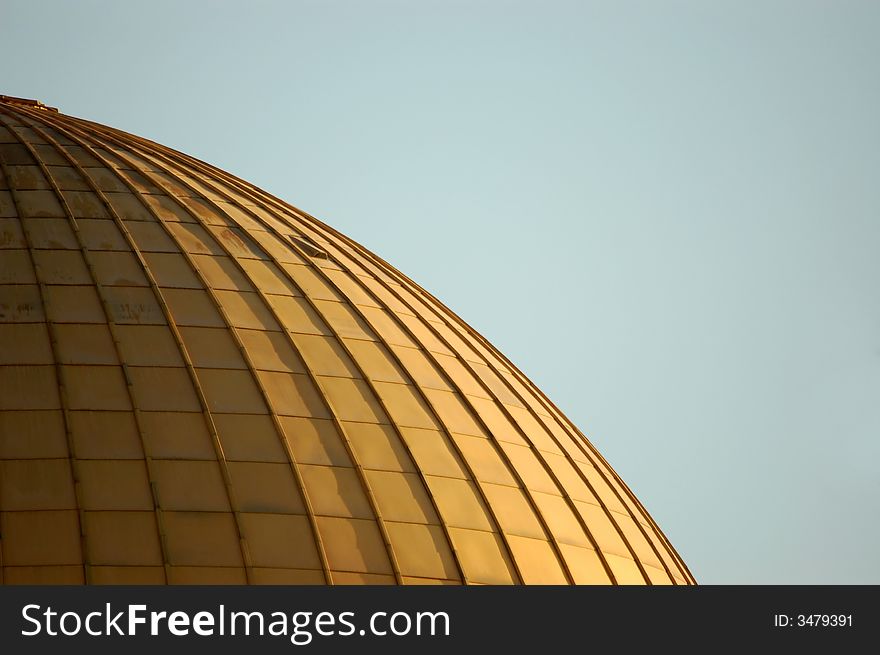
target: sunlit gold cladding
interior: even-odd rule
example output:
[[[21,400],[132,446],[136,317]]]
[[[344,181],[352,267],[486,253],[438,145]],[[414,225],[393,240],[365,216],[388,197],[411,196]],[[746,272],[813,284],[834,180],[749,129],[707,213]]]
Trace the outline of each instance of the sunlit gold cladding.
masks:
[[[694,578],[637,499],[584,437],[509,361],[440,302],[372,253],[312,217],[241,180],[181,153],[117,130],[19,103],[0,103],[0,529],[1,583],[246,583],[693,584]]]

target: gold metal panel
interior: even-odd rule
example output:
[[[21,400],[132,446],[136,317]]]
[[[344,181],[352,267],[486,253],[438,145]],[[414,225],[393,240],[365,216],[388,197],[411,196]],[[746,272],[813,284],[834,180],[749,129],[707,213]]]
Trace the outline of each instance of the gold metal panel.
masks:
[[[533,491],[532,496],[548,527],[557,542],[588,548],[592,545],[572,509],[562,497]]]
[[[431,501],[422,482],[417,474],[370,470],[365,472],[365,476],[374,495],[379,510],[384,520],[412,523],[433,524],[439,524],[439,520],[432,506]]]
[[[493,529],[486,507],[479,496],[479,491],[472,481],[426,475],[425,479],[443,520],[449,526],[489,531]]]
[[[163,564],[155,513],[151,511],[85,511],[83,517],[86,533],[90,536],[86,541],[87,554],[89,563],[97,565],[148,565],[160,566]]]
[[[629,557],[623,557],[612,554],[604,554],[604,557],[612,571],[616,579],[617,584],[624,585],[645,585],[645,579],[639,570],[635,562]]]
[[[101,585],[161,585],[166,583],[164,568],[160,566],[100,566],[90,565],[90,583]]]
[[[315,335],[298,334],[293,337],[296,345],[310,370],[317,375],[335,376],[353,378],[361,377],[348,355],[343,349],[338,339]]]
[[[82,244],[91,251],[123,251],[130,249],[122,233],[112,220],[100,219],[92,219],[78,218],[77,223]]]
[[[273,263],[252,259],[243,259],[239,261],[247,275],[263,293],[290,296],[302,296],[301,292],[287,279],[284,273]]]
[[[126,192],[129,190],[114,172],[105,168],[96,165],[95,167],[88,167],[84,169],[85,174],[94,182],[98,189],[105,192]]]
[[[130,366],[163,366],[181,367],[184,363],[177,344],[167,326],[139,325],[116,325],[115,330],[122,359]],[[86,326],[89,330],[95,326]]]
[[[163,510],[182,511],[218,512],[230,511],[230,506],[226,488],[218,463],[209,461],[165,460],[153,459],[153,474],[159,505]]]
[[[494,401],[467,395],[466,399],[468,403],[477,413],[482,421],[488,428],[495,440],[508,442],[524,446],[530,445],[520,434],[514,425],[503,412],[501,406]]]
[[[213,419],[225,457],[231,461],[251,461],[285,463],[289,461],[282,444],[276,428],[269,415],[223,414],[213,414]],[[285,417],[281,420],[295,420]]]
[[[365,423],[344,422],[343,425],[356,456],[363,468],[388,471],[413,472],[415,469],[402,441],[389,426]]]
[[[98,195],[90,191],[80,191],[62,190],[61,194],[64,200],[74,217],[78,218],[97,219],[109,219],[110,215]],[[63,212],[54,215],[60,217],[65,216]]]
[[[199,381],[202,386],[209,408],[213,412],[252,414],[266,413],[267,409],[251,371],[245,371],[221,369],[197,369]]]
[[[150,511],[154,508],[152,494],[144,460],[82,460],[77,463],[81,495],[80,500],[82,508],[88,510],[139,510]]]
[[[120,218],[128,223],[133,222],[140,222],[155,221],[147,208],[142,204],[137,196],[129,192],[110,192],[105,194],[107,198],[114,210]],[[124,188],[121,183],[120,187]]]
[[[451,436],[462,456],[468,464],[477,480],[511,486],[519,486],[505,461],[499,453],[496,445],[489,439],[453,433]]]
[[[225,327],[226,325],[208,294],[203,291],[187,289],[162,289],[162,295],[169,307],[175,323],[180,326]]]
[[[153,458],[173,459],[212,460],[216,458],[215,450],[202,413],[164,412],[141,412],[140,417],[145,447]]]
[[[364,491],[363,486],[354,469],[348,468],[308,465],[299,465],[305,487],[316,515],[372,519],[373,514]]]
[[[0,366],[0,410],[43,409],[57,409],[61,407],[54,366],[28,366]]]
[[[334,285],[340,289],[350,303],[362,306],[368,306],[378,308],[383,307],[378,303],[352,278],[351,274],[341,270],[327,270],[326,274]]]
[[[201,566],[242,567],[243,563],[236,525],[232,514],[202,511],[184,512],[168,511],[163,513],[163,518],[169,558],[173,566]],[[216,575],[207,578],[217,581]]]
[[[125,287],[104,287],[103,292],[111,319],[117,323],[122,324],[161,325],[166,323],[164,315],[151,288]]]
[[[312,529],[306,516],[287,515],[274,513],[269,514],[243,513],[242,518],[243,529],[247,537],[249,550],[255,566],[264,567],[280,567],[296,569],[321,569]]]
[[[126,223],[125,227],[130,234],[136,245],[138,250],[146,252],[155,252],[176,253],[181,251],[174,242],[167,234],[162,225],[153,222],[139,221],[133,221]]]
[[[89,261],[94,269],[96,279],[99,284],[115,286],[147,286],[148,282],[138,261],[131,253],[123,252],[95,252],[89,254]]]
[[[27,221],[26,230],[33,248],[51,250],[79,250],[80,246],[71,227],[71,221],[66,218],[46,218],[38,220]]]
[[[84,570],[82,565],[72,566],[52,566],[42,565],[40,566],[8,566],[3,569],[5,584],[14,585],[75,585],[84,584]]]
[[[427,326],[425,318],[413,316],[405,313],[398,315],[399,320],[410,330],[418,344],[412,343],[404,343],[399,345],[414,347],[420,346],[429,351],[440,354],[453,355],[454,353],[434,335]]]
[[[446,374],[451,378],[456,388],[462,393],[468,395],[487,399],[491,399],[490,395],[481,385],[478,380],[465,366],[458,358],[437,353],[436,356],[437,361]]]
[[[361,573],[356,573],[345,571],[331,571],[332,579],[334,585],[394,585],[396,581],[394,575],[388,575]]]
[[[504,442],[499,442],[500,447],[505,453],[516,471],[530,490],[560,495],[559,489],[545,469],[532,449]]]
[[[19,223],[17,210],[11,192],[0,190],[0,217],[9,218],[15,218],[15,224]],[[5,188],[0,185],[0,189]]]
[[[351,352],[352,356],[368,378],[375,381],[405,384],[409,381],[398,365],[394,362],[390,353],[386,347],[376,342],[350,339],[343,339],[346,348]]]
[[[637,558],[645,565],[662,569],[663,565],[654,551],[650,547],[648,542],[637,526],[635,522],[628,514],[624,515],[616,512],[612,512],[612,517],[622,532],[625,540],[635,552]]]
[[[168,223],[167,226],[173,235],[173,237],[180,245],[184,251],[193,254],[205,254],[221,256],[225,256],[224,252],[217,244],[214,238],[202,226],[186,223]]]
[[[477,375],[490,390],[495,398],[503,404],[521,407],[523,406],[522,401],[506,386],[504,382],[490,367],[483,363],[470,363],[471,367]]]
[[[139,432],[132,413],[127,411],[72,411],[68,414],[74,451],[79,459],[141,459],[144,455]]]
[[[407,576],[402,576],[402,585],[436,586],[443,586],[450,585],[455,586],[463,584],[460,580],[446,580],[431,578],[422,578]]]
[[[65,214],[53,191],[43,190],[26,190],[17,192],[18,206],[21,216],[27,218],[51,217],[64,218]],[[65,192],[68,193],[77,193],[75,192]]]
[[[319,516],[316,521],[323,540],[331,569],[339,571],[373,573],[391,575],[392,569],[381,534],[375,521]],[[357,548],[352,548],[352,544],[356,544]]]
[[[42,321],[46,319],[43,310],[43,302],[40,296],[40,289],[35,285],[0,285],[0,323],[20,323]]]
[[[210,368],[241,369],[247,368],[239,347],[227,329],[199,327],[180,327],[179,329],[186,349],[195,367]]]
[[[13,364],[53,364],[54,360],[47,328],[44,324],[37,323],[27,324],[0,324],[0,365]]]
[[[186,369],[182,367],[177,368],[151,367],[129,367],[128,372],[134,395],[141,410],[148,411],[199,411],[201,407],[190,377]]]
[[[8,175],[8,182],[11,188],[21,190],[51,189],[50,185],[44,176],[39,166],[33,165],[9,165],[5,168]]]
[[[372,383],[390,413],[394,422],[400,426],[429,429],[437,429],[441,427],[434,418],[426,404],[411,386],[399,384],[380,382]]]
[[[227,315],[231,325],[236,327],[266,330],[277,330],[281,329],[275,321],[267,307],[256,293],[225,291],[215,291],[217,298]]]
[[[287,440],[290,444],[295,461],[304,464],[349,467],[353,465],[333,421],[328,420],[303,418],[285,416],[280,419]]]
[[[21,227],[21,223],[18,219],[0,218],[0,250],[26,248],[27,244]],[[3,197],[5,192],[0,191],[0,216],[3,216]]]
[[[26,250],[5,250],[2,255],[2,266],[0,266],[0,285],[15,284],[34,284],[38,281],[36,277],[29,252]]]
[[[274,295],[268,295],[267,300],[277,314],[282,325],[285,330],[296,333],[333,335],[334,333],[317,314],[306,299]]]
[[[515,574],[500,538],[496,533],[477,530],[454,528],[449,528],[450,537],[459,557],[466,580],[470,583],[501,585],[513,584],[516,580]]]
[[[274,412],[280,415],[322,418],[331,418],[319,395],[317,390],[311,380],[305,375],[263,371],[258,371],[257,376],[265,388]]]
[[[644,570],[652,585],[671,585],[676,584],[670,576],[663,569],[647,564],[643,562],[642,565]]]
[[[349,304],[324,300],[314,300],[313,304],[326,322],[332,329],[336,336],[368,340],[376,340],[373,332],[353,310]]]
[[[173,199],[173,197],[162,195],[144,195],[143,197],[151,208],[162,221],[181,222],[191,223],[197,221]]]
[[[227,566],[223,567],[201,566],[188,567],[184,566],[172,566],[168,574],[168,583],[172,585],[240,585],[248,583],[245,568]]]
[[[113,365],[119,363],[113,338],[108,328],[102,325],[88,324],[64,324],[55,326],[56,346],[58,354],[58,362],[65,364],[96,364]]]
[[[539,539],[546,539],[547,535],[521,488],[492,484],[483,484],[481,488],[499,523],[501,530],[506,534],[516,535]]]
[[[273,235],[261,230],[252,230],[250,233],[251,237],[256,241],[260,248],[276,261],[283,263],[289,263],[304,264],[305,260],[294,252],[292,248]]]
[[[397,557],[401,573],[408,576],[454,580],[461,580],[445,535],[439,526],[389,522],[387,528],[392,547]]]
[[[559,547],[567,567],[570,571],[575,584],[582,585],[604,585],[612,583],[596,551],[591,548],[582,548],[560,543]]]
[[[418,349],[391,345],[391,348],[404,366],[408,374],[418,386],[435,389],[451,390],[450,385],[443,379],[435,366],[424,352]]]
[[[244,232],[237,228],[219,227],[208,224],[207,228],[221,246],[229,251],[231,255],[237,258],[252,258],[265,259],[266,257],[252,240]]]
[[[59,165],[55,166],[48,166],[49,173],[55,183],[60,189],[86,191],[91,188],[83,177],[72,167],[68,165]],[[66,160],[56,153],[57,161],[60,164],[67,164]],[[47,156],[40,154],[43,161],[47,163]],[[51,148],[48,152],[52,152]]]
[[[323,571],[313,570],[275,568],[255,567],[252,571],[252,584],[261,585],[323,585],[327,583]]]
[[[305,373],[306,369],[300,357],[290,345],[287,338],[283,333],[241,329],[238,334],[250,358],[254,368],[261,370],[298,373]]]
[[[54,322],[63,323],[106,323],[106,318],[100,300],[94,288],[89,286],[57,286],[51,285],[46,287],[46,309],[48,318]]]
[[[391,345],[410,347],[417,347],[417,345],[399,326],[392,317],[387,310],[368,307],[359,307],[366,319],[382,340]]]
[[[0,459],[57,458],[65,458],[69,455],[62,412],[58,410],[38,411],[19,411],[0,411]]]
[[[9,165],[28,165],[34,163],[34,159],[26,147],[15,142],[0,145],[0,160]]]
[[[25,459],[21,460],[0,460],[0,510],[7,511],[41,510],[50,509],[60,510],[65,509],[75,509],[77,505],[70,465],[68,459]]]
[[[305,510],[301,496],[289,464],[283,463],[249,462],[234,461],[227,464],[236,500],[238,510],[243,512],[304,514]]]
[[[474,414],[465,405],[460,394],[432,389],[425,389],[424,393],[447,428],[454,432],[476,436],[487,437],[486,433],[474,418]]]
[[[528,439],[537,449],[551,453],[562,454],[561,449],[553,440],[544,426],[536,420],[532,414],[526,410],[515,406],[506,406],[506,408],[516,422],[526,434]]]
[[[206,283],[213,289],[234,290],[253,291],[254,288],[244,275],[236,266],[233,260],[225,256],[201,255],[193,255],[192,259]]]
[[[595,496],[589,489],[576,468],[568,459],[560,455],[555,455],[548,453],[542,453],[542,457],[547,461],[561,486],[572,499],[595,503]]]
[[[401,434],[409,449],[418,468],[426,474],[463,479],[470,477],[462,466],[459,458],[446,436],[439,431],[404,427],[400,429]]]
[[[318,276],[310,266],[286,263],[281,265],[284,270],[295,282],[304,295],[312,299],[319,300],[326,300],[340,302],[344,300],[342,296],[334,290],[323,280]]]
[[[541,539],[534,539],[516,536],[509,536],[508,541],[513,557],[517,564],[525,584],[551,584],[558,585],[567,584],[567,580],[556,555],[548,542]]]
[[[360,422],[379,423],[389,423],[384,413],[369,387],[363,381],[344,378],[319,377],[317,381],[335,409],[338,416],[341,420]]]
[[[160,287],[164,287],[184,289],[201,289],[205,286],[198,279],[184,256],[176,253],[156,253],[144,252],[143,256],[151,273]]]
[[[0,512],[0,532],[3,536],[3,547],[4,567],[20,566],[65,565],[81,564],[82,560],[78,514],[76,510],[42,511]]]
[[[609,484],[595,466],[578,461],[574,464],[584,474],[595,493],[601,501],[609,510],[623,514],[627,511],[626,507],[614,493]]]
[[[589,529],[599,548],[603,552],[617,555],[628,558],[632,557],[619,533],[603,509],[595,504],[574,501],[575,508],[580,513]]]

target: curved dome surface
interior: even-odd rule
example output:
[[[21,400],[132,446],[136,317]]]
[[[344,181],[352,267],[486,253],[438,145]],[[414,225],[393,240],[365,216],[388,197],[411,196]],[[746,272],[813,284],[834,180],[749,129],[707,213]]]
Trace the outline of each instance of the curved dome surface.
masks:
[[[153,142],[21,100],[0,99],[0,571],[5,584],[27,583],[542,584],[693,584],[694,578],[641,504],[591,444],[521,372],[449,309],[376,255],[316,219],[226,172]]]

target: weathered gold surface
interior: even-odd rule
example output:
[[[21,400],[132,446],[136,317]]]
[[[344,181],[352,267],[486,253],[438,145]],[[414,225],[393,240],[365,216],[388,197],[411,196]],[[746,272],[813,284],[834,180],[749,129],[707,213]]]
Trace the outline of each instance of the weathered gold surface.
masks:
[[[635,497],[573,425],[505,358],[443,305],[381,259],[319,221],[223,171],[142,138],[19,102],[1,100],[0,105],[0,539],[3,583],[616,583],[690,584],[693,577]]]

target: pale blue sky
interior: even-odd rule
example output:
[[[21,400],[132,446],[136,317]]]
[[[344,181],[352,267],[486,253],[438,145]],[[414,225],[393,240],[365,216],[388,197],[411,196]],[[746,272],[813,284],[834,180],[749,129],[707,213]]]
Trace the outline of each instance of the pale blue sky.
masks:
[[[214,163],[309,211],[377,252],[445,301],[514,361],[586,432],[647,506],[702,583],[880,583],[880,22],[880,2],[833,0],[531,2],[327,1],[150,2],[0,0],[0,93],[37,98],[64,111],[142,135]]]

